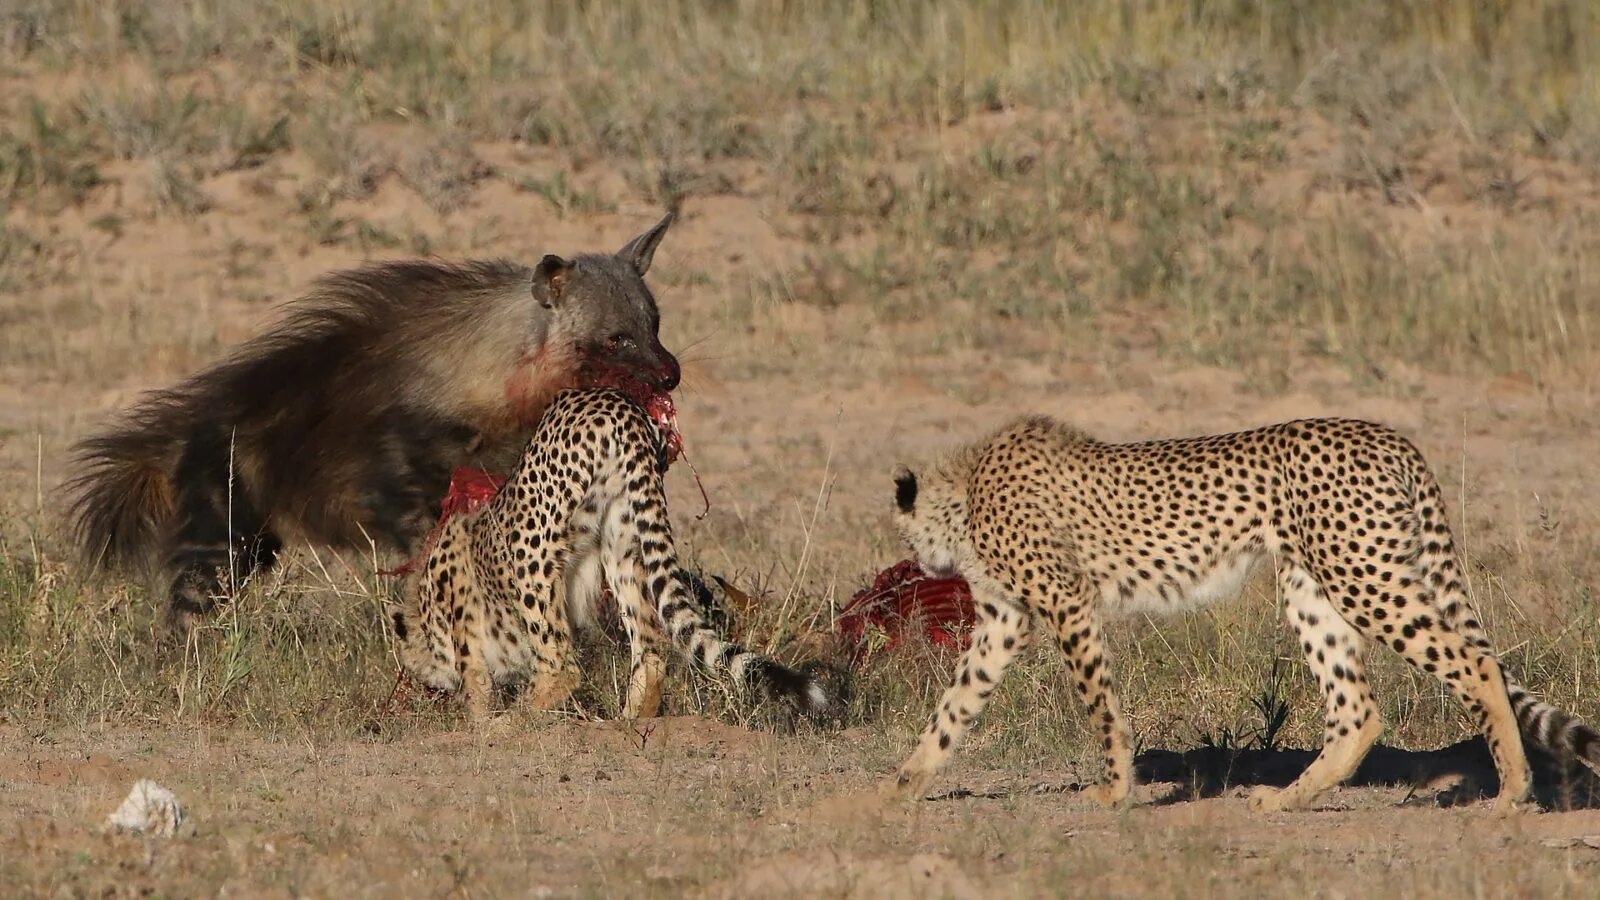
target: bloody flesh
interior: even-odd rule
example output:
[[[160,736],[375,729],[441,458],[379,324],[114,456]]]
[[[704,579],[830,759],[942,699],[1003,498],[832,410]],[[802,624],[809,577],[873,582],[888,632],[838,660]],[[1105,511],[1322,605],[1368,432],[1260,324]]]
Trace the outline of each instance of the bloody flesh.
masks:
[[[675,404],[670,394],[651,385],[629,372],[615,371],[606,374],[597,380],[596,386],[612,387],[622,391],[637,403],[660,430],[669,466],[683,455],[684,445],[682,435],[678,428]]]
[[[928,576],[914,560],[904,560],[878,573],[871,585],[857,593],[841,611],[837,628],[851,648],[856,662],[870,653],[866,641],[867,628],[871,624],[886,633],[889,639],[883,649],[892,650],[903,642],[912,623],[920,623],[923,635],[932,644],[954,650],[966,648],[975,615],[970,587],[960,576],[940,577]]]
[[[446,522],[453,516],[470,513],[490,501],[506,481],[505,476],[470,467],[459,467],[453,470],[447,493],[441,504],[441,512],[437,523],[424,539],[422,546],[415,556],[393,569],[380,570],[377,574],[384,576],[403,576],[413,571],[432,550]]]

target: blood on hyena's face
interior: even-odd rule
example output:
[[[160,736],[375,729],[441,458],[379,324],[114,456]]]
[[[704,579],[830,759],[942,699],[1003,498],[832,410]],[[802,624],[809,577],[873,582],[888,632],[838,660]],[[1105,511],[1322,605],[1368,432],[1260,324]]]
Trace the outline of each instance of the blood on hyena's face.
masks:
[[[595,290],[605,292],[612,302],[592,303],[577,295],[570,314],[576,318],[574,331],[580,354],[593,376],[619,371],[632,375],[662,390],[670,390],[677,386],[680,374],[679,361],[659,341],[659,316],[654,298],[641,277],[625,262],[609,257],[579,259],[580,278]]]
[[[634,376],[664,391],[677,386],[681,372],[678,360],[659,341],[659,314],[654,296],[643,280],[657,245],[673,219],[670,214],[658,224],[635,238],[615,255],[584,255],[571,260],[552,255],[544,257],[535,270],[531,293],[538,302],[554,313],[555,329],[567,335],[580,356],[580,368],[590,381],[620,374]]]

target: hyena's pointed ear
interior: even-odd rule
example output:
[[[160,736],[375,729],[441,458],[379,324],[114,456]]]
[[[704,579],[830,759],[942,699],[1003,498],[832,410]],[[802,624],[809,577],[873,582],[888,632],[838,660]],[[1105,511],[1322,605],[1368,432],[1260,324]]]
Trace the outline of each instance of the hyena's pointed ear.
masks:
[[[916,475],[909,468],[902,466],[897,470],[895,477],[896,493],[895,497],[897,507],[901,512],[909,515],[914,512],[918,491],[918,485]]]
[[[632,239],[617,253],[617,257],[632,265],[639,275],[643,276],[649,269],[654,253],[662,238],[674,220],[674,213],[668,212],[656,225]]]
[[[545,255],[534,270],[531,286],[531,292],[535,300],[546,309],[552,308],[559,302],[575,268],[574,262],[555,255]]]

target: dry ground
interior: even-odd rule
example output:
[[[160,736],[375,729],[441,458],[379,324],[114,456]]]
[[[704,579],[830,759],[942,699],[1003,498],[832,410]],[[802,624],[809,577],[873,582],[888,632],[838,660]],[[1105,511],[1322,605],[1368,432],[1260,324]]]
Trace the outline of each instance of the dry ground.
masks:
[[[1027,773],[971,775],[990,797],[929,800],[913,809],[865,810],[857,803],[888,758],[888,742],[871,727],[797,740],[692,718],[655,720],[644,734],[616,724],[517,724],[494,736],[456,731],[390,740],[242,731],[105,728],[31,736],[13,727],[0,736],[12,833],[5,836],[7,882],[40,892],[192,895],[433,896],[803,896],[888,897],[1316,895],[1320,896],[1505,897],[1591,896],[1600,867],[1600,814],[1592,810],[1501,819],[1481,808],[1395,807],[1408,793],[1398,788],[1341,789],[1317,814],[1251,815],[1240,796],[1162,803],[1172,784],[1140,790],[1141,805],[1123,812],[1086,810],[1069,792],[1073,772],[1047,761]],[[194,829],[171,841],[95,834],[89,826],[117,803],[133,778],[153,774],[191,803]]]
[[[1085,810],[1068,790],[1094,758],[1054,660],[1039,652],[1015,670],[934,799],[911,810],[875,810],[855,802],[907,752],[950,662],[915,651],[863,671],[843,730],[797,729],[679,671],[666,720],[631,726],[605,721],[617,698],[611,646],[597,640],[583,709],[471,730],[454,709],[391,695],[395,668],[381,613],[392,588],[368,560],[303,550],[180,649],[157,641],[149,586],[136,578],[95,579],[73,563],[57,531],[70,444],[145,390],[190,372],[261,326],[320,272],[375,257],[560,254],[616,247],[670,205],[681,213],[654,263],[666,342],[687,361],[680,416],[711,510],[681,465],[669,477],[678,535],[699,568],[728,577],[763,600],[741,628],[751,642],[796,659],[868,575],[899,558],[885,514],[893,462],[924,457],[1021,412],[1053,413],[1110,440],[1191,434],[1320,414],[1372,417],[1411,434],[1441,474],[1479,603],[1509,664],[1550,699],[1600,722],[1600,452],[1600,167],[1600,37],[1585,4],[1544,3],[1533,18],[1463,2],[1407,18],[1405,4],[1292,4],[1300,18],[1185,21],[1180,3],[1132,3],[1142,16],[1061,16],[998,0],[944,15],[848,2],[728,21],[692,3],[534,19],[508,5],[386,2],[328,17],[314,3],[267,14],[227,2],[109,6],[56,0],[31,13],[0,10],[0,882],[39,895],[938,895],[1363,895],[1592,896],[1600,819],[1591,808],[1495,819],[1470,799],[1491,788],[1473,745],[1430,756],[1391,755],[1313,814],[1251,816],[1238,785],[1285,778],[1319,736],[1314,693],[1274,615],[1270,578],[1207,613],[1116,627],[1117,669],[1152,784],[1130,811]],[[1429,751],[1466,738],[1466,725],[1436,687],[1380,653],[1374,663],[1391,746]],[[193,825],[171,843],[96,831],[136,777],[161,780],[189,805]],[[1545,802],[1589,807],[1589,789],[1565,796],[1565,773],[1545,771]],[[1265,725],[1280,700],[1292,710],[1281,729]]]

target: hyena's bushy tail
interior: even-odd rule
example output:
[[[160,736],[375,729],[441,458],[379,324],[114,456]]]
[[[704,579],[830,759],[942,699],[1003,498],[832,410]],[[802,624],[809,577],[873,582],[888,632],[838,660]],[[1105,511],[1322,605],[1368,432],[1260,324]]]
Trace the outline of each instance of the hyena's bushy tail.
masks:
[[[1418,530],[1418,571],[1440,614],[1470,644],[1491,655],[1493,651],[1478,614],[1468,600],[1459,559],[1443,509],[1442,494],[1435,477],[1424,467],[1415,484],[1414,499]],[[1523,738],[1559,755],[1574,758],[1600,770],[1600,733],[1566,711],[1538,699],[1502,669],[1502,675]]]
[[[114,428],[81,441],[74,450],[80,473],[62,486],[69,501],[68,516],[71,538],[86,561],[98,567],[127,568],[147,565],[165,538],[175,512],[175,493],[171,475],[182,446],[182,425],[188,403],[177,393],[162,393],[149,398]]]

